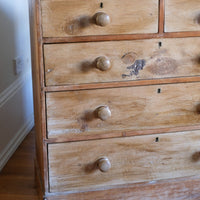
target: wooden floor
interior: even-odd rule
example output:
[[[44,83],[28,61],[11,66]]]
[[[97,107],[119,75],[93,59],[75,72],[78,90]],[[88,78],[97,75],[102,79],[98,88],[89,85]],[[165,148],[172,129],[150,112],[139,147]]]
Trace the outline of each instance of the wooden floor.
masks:
[[[32,130],[22,143],[3,169],[0,173],[0,200],[38,200],[38,199],[34,178],[34,157],[35,153],[34,138],[34,130]]]

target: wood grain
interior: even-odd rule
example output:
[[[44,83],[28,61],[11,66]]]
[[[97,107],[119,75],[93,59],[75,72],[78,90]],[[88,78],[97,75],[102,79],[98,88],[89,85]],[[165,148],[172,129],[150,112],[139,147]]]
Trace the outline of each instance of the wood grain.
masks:
[[[186,38],[182,39],[158,39],[148,40],[126,41],[104,42],[77,43],[67,44],[60,44],[44,45],[45,70],[46,84],[48,86],[56,86],[73,84],[94,83],[112,82],[114,81],[121,82],[131,80],[138,80],[177,77],[188,77],[200,75],[200,59],[199,54],[200,38]],[[103,56],[107,57],[111,63],[111,67],[109,70],[103,71],[97,68],[96,59]],[[80,51],[80,49],[87,49],[87,51]]]
[[[34,168],[35,146],[35,133],[33,129],[18,148],[6,165],[0,173],[0,199],[5,200],[37,200],[39,199],[37,193],[34,176]]]
[[[96,41],[110,41],[129,40],[150,39],[157,38],[157,39],[160,38],[160,39],[165,38],[179,38],[196,37],[200,37],[200,31],[188,31],[186,32],[169,32],[161,33],[143,34],[133,34],[109,35],[91,36],[83,36],[65,37],[55,37],[57,38],[51,37],[45,37],[43,38],[43,42],[44,44],[63,43],[85,42]]]
[[[121,34],[128,33],[126,34],[139,33],[154,33],[158,32],[158,0],[153,0],[149,1],[143,0],[128,0],[124,1],[116,0],[115,1],[105,0],[103,2],[103,8],[100,7],[102,1],[98,0],[86,0],[82,1],[62,0],[59,1],[55,0],[41,0],[42,11],[42,15],[43,37],[62,37],[80,35],[100,35],[117,34]],[[111,20],[110,24],[105,27],[102,27],[95,24],[94,15],[99,12],[104,12],[109,15]]]
[[[150,129],[156,129],[198,125],[200,120],[199,108],[200,98],[199,94],[200,90],[199,83],[188,83],[186,84],[180,84],[160,85],[136,87],[118,88],[108,89],[88,90],[68,92],[63,92],[47,93],[47,124],[48,136],[49,138],[62,137],[75,137],[93,135],[99,135],[101,138],[101,134],[108,135],[114,133],[125,133],[129,131],[144,131]],[[107,121],[103,121],[97,118],[94,111],[99,107],[104,105],[108,106],[112,114],[112,115]]]
[[[171,32],[190,31],[200,31],[200,0],[166,0],[165,3],[165,31],[167,32]]]
[[[200,155],[199,151],[200,139],[199,131],[192,132],[187,132],[168,134],[143,136],[139,136],[128,138],[122,138],[108,139],[91,141],[57,144],[50,144],[48,148],[49,152],[50,187],[50,192],[77,191],[86,191],[103,188],[108,188],[116,185],[140,182],[151,181],[181,177],[199,175]],[[103,173],[96,167],[96,161],[103,156],[105,156],[109,159],[112,166],[108,172]]]
[[[65,199],[70,200],[86,200],[90,199],[101,200],[156,200],[198,200],[200,199],[199,189],[200,189],[199,185],[200,185],[199,177],[191,177],[193,178],[186,177],[188,178],[170,179],[171,180],[149,182],[145,184],[130,184],[120,188],[116,188],[105,190],[78,193],[66,194],[67,195],[48,196],[47,200],[61,200]]]
[[[38,174],[40,174],[40,179],[42,183],[42,189],[43,191],[47,190],[48,185],[47,164],[46,145],[47,144],[43,143],[43,138],[46,138],[46,132],[45,109],[45,92],[41,90],[44,86],[44,71],[41,66],[43,66],[43,53],[41,29],[40,18],[40,4],[39,0],[29,0],[30,18],[30,23],[31,43],[32,67],[33,85],[34,107],[35,128],[36,134],[36,157],[38,165],[38,170],[39,170]]]
[[[96,89],[111,88],[122,87],[139,86],[152,85],[163,84],[182,83],[186,83],[199,82],[200,80],[200,76],[192,76],[194,77],[189,77],[171,78],[158,79],[146,80],[137,80],[133,81],[117,82],[104,83],[82,84],[71,85],[57,86],[49,86],[42,89],[47,92],[66,91],[82,90],[87,89]]]
[[[160,0],[159,3],[159,28],[158,32],[159,34],[163,34],[164,32],[165,17],[165,0]]]

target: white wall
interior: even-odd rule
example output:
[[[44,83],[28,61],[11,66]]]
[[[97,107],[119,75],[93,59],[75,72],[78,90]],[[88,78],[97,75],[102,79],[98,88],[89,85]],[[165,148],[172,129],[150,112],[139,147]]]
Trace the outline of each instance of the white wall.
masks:
[[[32,91],[31,68],[30,41],[29,23],[28,0],[0,0],[0,170],[1,170],[23,139],[33,126],[34,122],[33,117],[33,100]],[[14,73],[13,58],[20,57],[22,61],[22,72],[17,75]]]

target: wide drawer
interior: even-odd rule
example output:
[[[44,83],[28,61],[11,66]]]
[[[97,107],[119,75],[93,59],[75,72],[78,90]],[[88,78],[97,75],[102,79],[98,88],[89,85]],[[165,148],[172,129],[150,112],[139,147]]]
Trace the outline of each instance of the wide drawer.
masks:
[[[117,0],[112,1],[108,0],[101,1],[99,0],[86,0],[82,1],[74,0],[41,0],[42,14],[42,19],[43,37],[56,37],[96,35],[122,34],[141,33],[156,33],[158,30],[158,0],[153,0],[149,1],[143,0],[123,0],[125,1]]]
[[[173,32],[192,31],[200,31],[200,0],[165,0],[166,9],[165,12],[165,31],[168,32]]]
[[[200,75],[199,49],[200,43],[200,38],[186,38],[182,39],[161,39],[159,40],[155,39],[149,40],[127,41],[98,42],[82,43],[60,44],[44,45],[45,70],[46,85],[51,86],[75,84],[96,83],[119,81],[150,79],[175,77],[192,76]]]
[[[126,134],[126,132],[148,131],[150,129],[167,129],[177,127],[199,125],[200,123],[200,83],[184,83],[180,84],[159,85],[149,86],[145,86],[107,89],[87,90],[78,91],[58,92],[46,93],[47,113],[47,125],[48,137],[52,138],[64,136],[66,138],[77,138],[87,136],[110,137],[108,135],[114,135],[118,133],[122,134]]]
[[[174,133],[157,135],[143,136],[139,136],[123,138],[107,139],[90,141],[56,144],[51,144],[48,146],[49,158],[49,171],[50,191],[53,192],[92,190],[109,188],[113,186],[131,183],[150,181],[154,181],[162,179],[166,179],[198,175],[200,174],[200,135],[199,131],[194,131],[192,132]]]

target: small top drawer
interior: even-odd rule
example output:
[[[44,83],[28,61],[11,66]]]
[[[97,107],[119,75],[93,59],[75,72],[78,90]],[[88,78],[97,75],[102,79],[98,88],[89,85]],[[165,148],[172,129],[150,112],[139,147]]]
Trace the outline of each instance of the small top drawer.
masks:
[[[200,31],[200,0],[165,0],[166,7],[165,16],[165,31],[168,32],[173,32],[192,31]]]
[[[86,0],[82,1],[74,0],[41,0],[42,12],[42,19],[43,37],[58,37],[90,35],[126,34],[139,33],[156,33],[158,30],[158,0],[153,0],[149,1],[143,0],[123,0],[125,1],[117,0],[112,1],[108,0],[99,1],[101,0]]]

